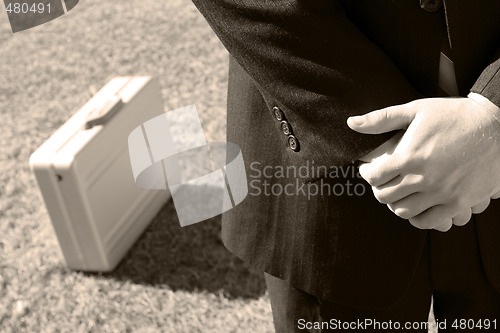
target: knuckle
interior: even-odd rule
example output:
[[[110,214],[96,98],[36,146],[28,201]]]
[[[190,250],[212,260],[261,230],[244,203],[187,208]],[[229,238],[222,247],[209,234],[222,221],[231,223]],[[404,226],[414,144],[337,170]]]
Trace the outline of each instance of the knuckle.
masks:
[[[414,217],[414,215],[411,211],[410,209],[406,208],[396,208],[394,211],[395,214],[400,217],[404,219],[409,219]]]
[[[410,224],[415,227],[419,229],[428,229],[423,225],[422,225],[421,221],[420,221],[417,219],[409,219]]]
[[[390,203],[389,196],[383,191],[377,190],[376,187],[372,187],[372,188],[374,195],[378,202],[383,203],[381,204],[386,204]]]
[[[416,174],[414,177],[414,179],[415,183],[423,188],[430,190],[434,190],[436,187],[436,181],[432,180],[431,177],[427,177],[422,174]]]
[[[377,201],[382,204],[389,204],[393,201],[386,197],[381,196],[383,197],[376,197]]]
[[[412,168],[413,164],[414,164],[413,159],[410,155],[401,153],[402,152],[397,152],[399,153],[393,153],[392,158],[392,162],[400,172],[404,173],[409,174]]]
[[[414,185],[427,185],[428,181],[427,178],[420,174],[416,174],[412,175],[412,181]]]
[[[376,172],[372,172],[367,170],[363,173],[365,174],[360,173],[361,175],[365,180],[367,182],[372,186],[375,186],[378,178]]]
[[[359,173],[364,180],[371,184],[372,180],[371,179],[371,173],[368,165],[365,164],[359,167]]]
[[[375,185],[374,184],[374,182],[372,178],[366,175],[362,175],[363,179],[371,186]]]
[[[420,229],[432,229],[436,227],[436,225],[435,221],[428,218],[422,217],[416,217],[409,219],[411,224]]]
[[[377,110],[374,115],[377,119],[377,121],[382,122],[386,121],[388,117],[388,113],[386,109],[380,109],[382,110]]]
[[[470,221],[470,217],[461,216],[459,217],[454,217],[452,221],[454,225],[458,226],[462,226],[466,224]]]
[[[472,213],[477,214],[484,212],[488,207],[490,203],[490,199],[483,201],[476,205],[472,207]]]
[[[488,198],[481,203],[483,207],[484,205],[485,209],[490,205],[491,201],[491,200],[492,199]]]
[[[441,232],[446,232],[450,230],[452,226],[451,224],[444,224],[446,225],[442,225],[436,228],[436,230],[437,230]]]

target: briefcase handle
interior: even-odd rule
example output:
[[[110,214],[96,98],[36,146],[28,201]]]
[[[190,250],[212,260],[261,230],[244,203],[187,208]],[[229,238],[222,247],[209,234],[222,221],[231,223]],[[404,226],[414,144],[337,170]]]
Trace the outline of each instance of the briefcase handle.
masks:
[[[117,95],[112,95],[101,104],[90,111],[86,118],[85,124],[84,125],[85,129],[90,129],[98,125],[103,125],[108,121],[120,110],[123,105],[123,101]]]

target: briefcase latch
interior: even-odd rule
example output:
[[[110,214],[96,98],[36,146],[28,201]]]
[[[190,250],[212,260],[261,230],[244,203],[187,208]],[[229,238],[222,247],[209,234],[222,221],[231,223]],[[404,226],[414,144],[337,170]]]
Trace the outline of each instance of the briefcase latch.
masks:
[[[122,99],[115,95],[112,95],[100,104],[90,111],[86,118],[85,125],[84,124],[85,129],[90,129],[98,125],[103,125],[113,117],[120,109],[123,105]]]

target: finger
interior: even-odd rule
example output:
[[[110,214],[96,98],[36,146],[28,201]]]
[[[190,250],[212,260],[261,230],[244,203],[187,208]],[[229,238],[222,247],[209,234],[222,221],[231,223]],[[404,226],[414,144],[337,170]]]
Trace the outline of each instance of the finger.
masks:
[[[436,230],[442,232],[446,232],[451,229],[452,225],[453,225],[452,220],[453,219],[450,219],[448,220],[442,224],[435,227],[434,230]]]
[[[452,222],[453,224],[458,226],[462,226],[468,223],[470,220],[472,216],[472,211],[470,208],[464,210],[454,217],[453,216]]]
[[[372,190],[376,199],[381,203],[388,204],[394,203],[414,193],[419,192],[422,188],[422,184],[423,177],[420,175],[406,175],[404,178],[400,175],[390,181],[380,186],[376,187],[372,187]]]
[[[400,200],[390,204],[388,204],[391,208],[394,213],[398,216],[405,219],[411,219],[424,212],[437,204],[435,197],[428,193],[418,192],[410,195]]]
[[[452,218],[450,214],[450,207],[443,205],[438,205],[430,208],[426,210],[420,214],[410,219],[409,220],[411,224],[418,228],[423,229],[435,229],[441,231],[446,231],[450,229],[452,224]]]
[[[367,113],[368,114],[348,118],[347,123],[350,128],[360,133],[369,134],[378,134],[400,129],[406,129],[414,118],[417,110],[410,102],[406,104],[392,106]]]
[[[496,193],[492,196],[491,195],[491,199],[496,199],[500,198],[500,191]]]
[[[400,171],[401,171],[404,160],[398,156],[392,155],[382,155],[371,162],[360,165],[359,170],[360,175],[372,186],[380,186],[390,181],[399,175]]]
[[[472,213],[474,214],[478,214],[483,212],[488,207],[490,203],[490,199],[489,198],[485,200],[484,200],[472,207]]]

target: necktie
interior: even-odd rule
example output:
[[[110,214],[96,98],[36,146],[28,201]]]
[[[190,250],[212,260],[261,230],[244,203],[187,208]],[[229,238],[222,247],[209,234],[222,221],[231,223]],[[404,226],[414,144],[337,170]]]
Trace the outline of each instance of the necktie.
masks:
[[[439,87],[442,93],[449,96],[458,96],[459,94],[456,79],[454,67],[451,54],[452,54],[448,40],[447,36],[443,41],[441,49],[440,57],[439,72]]]

